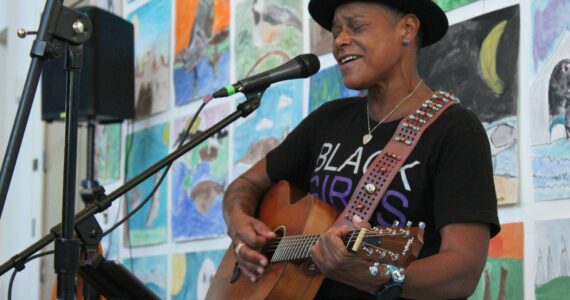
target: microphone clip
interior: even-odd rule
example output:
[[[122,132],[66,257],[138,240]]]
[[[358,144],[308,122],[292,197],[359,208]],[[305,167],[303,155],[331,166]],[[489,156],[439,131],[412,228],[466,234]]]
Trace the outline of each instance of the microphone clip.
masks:
[[[245,101],[237,106],[237,109],[243,113],[241,115],[244,119],[248,116],[259,107],[261,103],[261,99],[265,91],[268,87],[267,85],[266,87],[259,89],[260,90],[245,92],[244,94],[246,97],[246,101]]]

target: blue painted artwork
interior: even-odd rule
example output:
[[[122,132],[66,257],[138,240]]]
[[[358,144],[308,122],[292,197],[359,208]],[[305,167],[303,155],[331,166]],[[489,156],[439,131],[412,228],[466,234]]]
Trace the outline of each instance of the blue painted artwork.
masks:
[[[234,149],[232,178],[239,176],[268,152],[280,143],[287,134],[300,122],[303,117],[303,84],[302,80],[294,80],[274,85],[268,88],[262,98],[261,104],[259,108],[245,119],[240,119],[235,123],[234,134]]]
[[[103,249],[103,256],[108,260],[117,260],[119,257],[119,232],[120,231],[116,230],[105,236],[101,241],[101,245]]]
[[[532,113],[530,120],[532,152],[532,163],[533,181],[536,201],[541,201],[563,199],[570,197],[570,103],[568,99],[570,88],[570,22],[566,16],[570,13],[570,5],[568,1],[556,0],[534,0],[531,8],[533,23],[533,51],[535,79],[530,89],[530,100],[528,104]]]
[[[221,262],[226,250],[218,250],[198,252],[194,252],[183,254],[174,254],[172,260],[172,277],[173,279],[171,291],[171,300],[201,300],[205,298],[208,289],[218,267]]]
[[[230,74],[229,69],[230,56],[229,53],[222,53],[215,64],[217,69],[218,68],[225,71],[214,74],[214,67],[208,58],[202,58],[195,67],[191,70],[176,66],[174,70],[174,84],[176,97],[175,102],[176,106],[180,106],[188,103],[192,101],[211,94],[229,83]]]
[[[160,187],[145,206],[132,217],[128,221],[129,244],[133,246],[139,246],[163,243],[167,241],[166,214],[167,185],[165,180]],[[128,136],[126,147],[127,151],[126,170],[126,180],[130,179],[134,177],[144,170],[164,157],[168,154],[168,137],[169,127],[166,123],[150,127]],[[127,205],[127,209],[129,212],[139,205],[148,196],[160,177],[162,170],[143,182],[132,190],[126,195]]]
[[[167,294],[166,290],[167,284],[167,277],[168,265],[166,256],[149,256],[147,257],[143,257],[129,258],[124,260],[123,263],[129,270],[153,292],[161,299],[166,299]]]
[[[533,146],[532,157],[533,181],[536,200],[552,200],[569,198],[570,192],[570,142],[566,139],[561,139],[549,144],[537,145]]]
[[[228,84],[230,79],[230,51],[229,30],[230,8],[229,0],[178,0],[176,10],[176,39],[174,73],[175,105],[180,106],[213,93],[218,89]]]
[[[171,207],[172,237],[175,241],[191,239],[206,238],[224,235],[226,231],[226,226],[222,214],[222,205],[223,193],[227,184],[229,170],[229,145],[228,130],[224,129],[198,146],[175,162],[172,172],[171,179],[172,198]],[[190,138],[206,130],[232,112],[230,105],[226,103],[203,110],[190,133]],[[175,121],[174,130],[176,138],[174,142],[176,146],[183,137],[183,133],[191,116],[181,118]]]
[[[170,107],[171,71],[170,55],[171,51],[170,35],[171,29],[171,1],[167,0],[150,0],[128,15],[128,20],[132,23],[134,28],[135,50],[135,113],[136,117],[142,117],[158,113],[166,110]]]
[[[532,53],[533,57],[533,71],[537,73],[560,45],[564,37],[570,30],[570,20],[568,16],[570,13],[570,2],[566,0],[533,0],[531,3],[531,26],[533,45]]]
[[[338,65],[336,65],[322,70],[310,78],[309,112],[312,112],[326,102],[332,100],[341,98],[358,96],[362,93],[361,91],[353,90],[346,87],[343,82],[342,74]]]

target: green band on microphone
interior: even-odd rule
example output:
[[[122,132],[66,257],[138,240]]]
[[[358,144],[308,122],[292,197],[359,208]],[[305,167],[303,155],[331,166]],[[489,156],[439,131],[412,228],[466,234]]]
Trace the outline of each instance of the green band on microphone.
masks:
[[[227,92],[228,96],[230,96],[234,95],[236,91],[233,85],[232,84],[228,84],[230,85],[225,86],[225,88]]]

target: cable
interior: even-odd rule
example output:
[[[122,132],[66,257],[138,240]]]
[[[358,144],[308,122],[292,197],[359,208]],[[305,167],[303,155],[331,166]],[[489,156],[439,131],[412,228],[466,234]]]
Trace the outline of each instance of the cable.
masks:
[[[131,137],[127,140],[128,142],[126,155],[125,159],[128,164],[130,157],[132,149],[134,142],[133,143],[134,137],[134,121],[130,121],[130,127],[128,130],[128,136],[130,136]],[[134,273],[134,268],[133,253],[132,244],[130,234],[130,229],[127,225],[126,229],[127,243],[127,244],[129,255],[129,259],[130,271]],[[128,206],[126,206],[126,210],[128,211]],[[115,221],[114,225],[117,224],[117,221]],[[118,217],[121,215],[119,214],[116,216]],[[121,223],[119,220],[119,224]]]
[[[13,282],[14,284],[15,277],[18,271],[15,268],[11,275],[9,283],[8,294],[8,300],[10,300],[12,299],[11,295],[12,295]]]
[[[15,268],[11,275],[8,288],[8,300],[12,300],[12,294],[13,284],[15,280],[16,275],[19,271],[23,270],[23,268],[19,270]],[[34,255],[30,257],[23,262],[24,265],[29,262],[37,258],[42,257],[48,255],[54,254],[55,252],[54,250],[50,250],[39,254]]]
[[[166,165],[166,166],[158,182],[154,186],[149,195],[136,207],[117,223],[103,233],[103,237],[107,235],[121,225],[140,210],[151,199],[162,183],[173,163]],[[190,133],[190,131],[200,113],[204,108],[212,99],[211,97],[206,97],[194,115],[189,124],[185,129],[183,137],[179,142],[177,149],[178,150],[183,146]],[[16,275],[19,271],[15,268],[10,279],[8,291],[8,300],[12,300],[11,294]],[[47,255],[52,254],[56,251],[51,250],[40,254],[34,255],[27,259],[24,264],[32,260]],[[131,153],[129,153],[132,149],[132,141],[127,145],[126,154],[126,160]],[[129,241],[129,247],[132,251],[130,240],[130,235],[128,235]],[[132,261],[133,261],[131,252],[131,271],[133,268]]]

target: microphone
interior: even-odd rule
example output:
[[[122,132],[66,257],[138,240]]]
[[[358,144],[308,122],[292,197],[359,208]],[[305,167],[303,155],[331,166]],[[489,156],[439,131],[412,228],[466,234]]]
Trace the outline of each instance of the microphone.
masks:
[[[233,84],[228,85],[220,89],[213,94],[213,98],[227,97],[239,92],[244,93],[265,88],[276,82],[292,79],[301,78],[306,78],[316,73],[320,68],[320,63],[318,57],[313,54],[302,54],[275,68],[249,77],[241,80]]]

